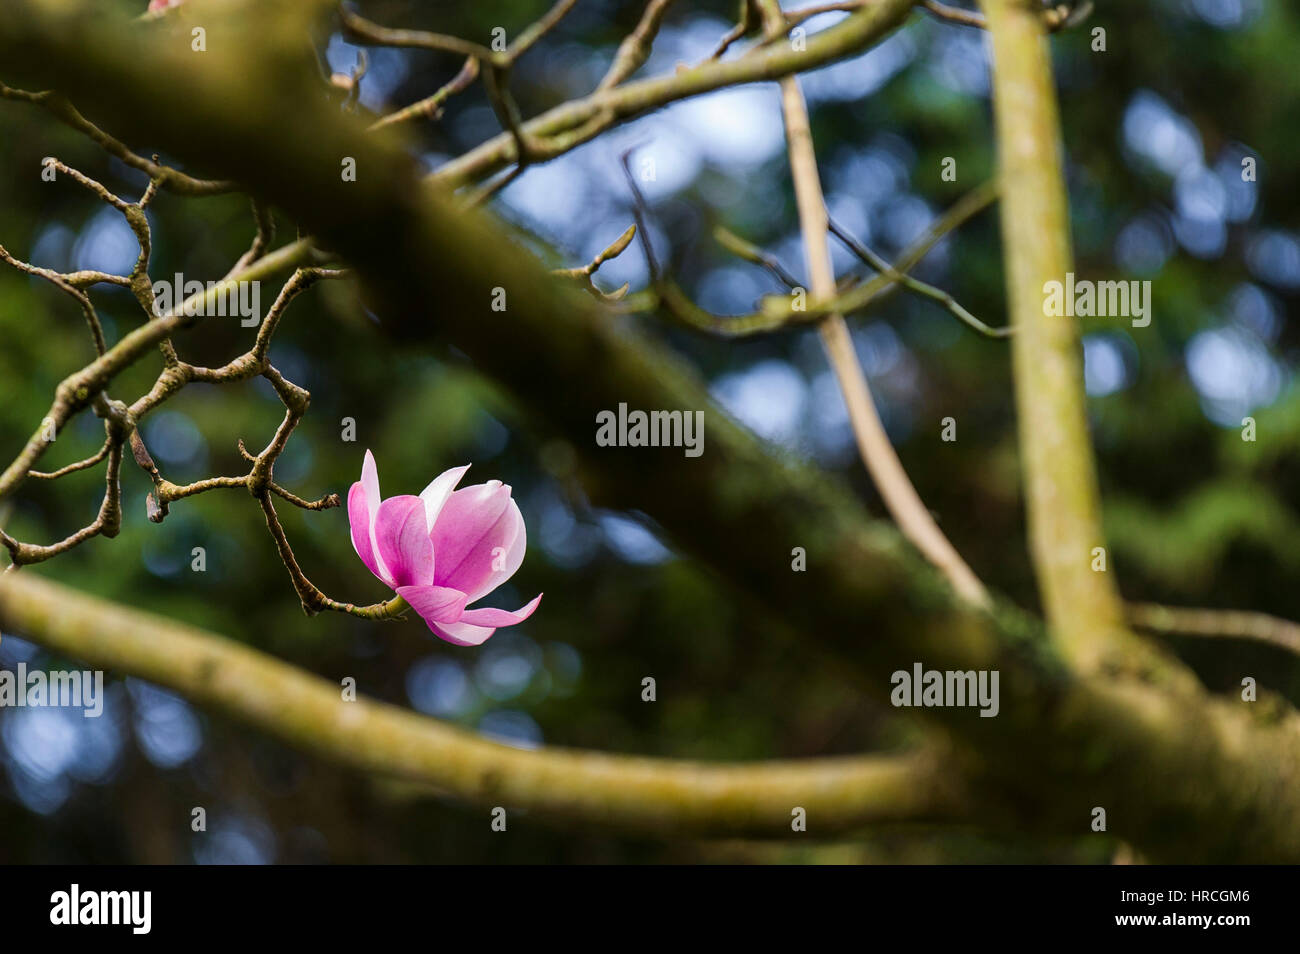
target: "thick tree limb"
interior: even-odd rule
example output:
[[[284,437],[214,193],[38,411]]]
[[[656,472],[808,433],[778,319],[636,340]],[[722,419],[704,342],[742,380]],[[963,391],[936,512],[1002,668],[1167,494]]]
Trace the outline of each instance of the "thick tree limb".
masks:
[[[1045,314],[1045,282],[1063,282],[1072,266],[1058,115],[1041,4],[1036,0],[983,0],[994,49],[993,91],[1002,196],[1001,215],[1009,304],[1015,333],[1012,337],[1016,398],[1031,548],[1048,622],[1073,662],[1094,669],[1108,656],[1117,665],[1116,643],[1131,650],[1133,641],[1125,639],[1122,609],[1109,564],[1104,571],[1094,571],[1095,548],[1104,548],[1096,470],[1086,419],[1079,329],[1073,318]]]
[[[198,704],[231,717],[294,746],[349,767],[428,784],[458,799],[483,806],[528,810],[553,820],[663,835],[792,837],[792,809],[805,808],[810,838],[845,833],[881,822],[952,820],[965,814],[954,776],[932,755],[877,756],[731,765],[624,756],[554,748],[523,751],[387,704],[368,700],[343,701],[340,686],[222,637],[79,593],[26,572],[0,577],[0,618],[7,632],[17,631],[60,654],[173,689]]]

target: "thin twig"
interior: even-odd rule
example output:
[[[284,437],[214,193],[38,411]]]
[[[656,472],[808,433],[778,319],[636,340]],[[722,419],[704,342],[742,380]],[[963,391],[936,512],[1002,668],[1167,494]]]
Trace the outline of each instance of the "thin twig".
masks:
[[[454,53],[475,58],[485,63],[498,63],[508,65],[507,53],[496,52],[485,46],[450,35],[418,30],[394,29],[382,26],[366,19],[353,11],[345,4],[340,4],[339,13],[341,23],[348,38],[373,45],[401,48],[415,48]]]
[[[636,28],[621,43],[609,68],[596,88],[597,92],[615,87],[634,74],[649,58],[654,40],[658,33],[664,17],[674,0],[650,0]]]
[[[467,89],[480,74],[479,58],[470,56],[466,58],[464,65],[454,78],[431,95],[410,105],[378,119],[368,127],[372,130],[422,117],[436,118],[441,115],[443,105],[454,95]]]
[[[1009,336],[1013,331],[1012,327],[994,328],[979,320],[956,301],[949,293],[930,285],[900,271],[831,219],[829,225],[830,231],[856,255],[873,269],[918,294],[940,302],[948,311],[965,324],[987,337],[1000,338]]]
[[[636,228],[646,259],[652,285],[657,285],[662,276],[646,222],[647,217],[646,213],[647,205],[642,192],[631,169],[630,158],[636,148],[632,147],[625,150],[619,155],[625,178],[633,197],[633,214]]]
[[[614,292],[605,293],[595,285],[592,277],[603,263],[620,255],[631,242],[637,231],[636,224],[628,227],[617,239],[603,250],[588,264],[575,268],[553,270],[551,274],[561,278],[566,278],[579,281],[587,291],[599,299],[606,301],[618,301],[626,295],[629,285],[626,283]]]
[[[83,460],[70,464],[51,472],[32,471],[28,476],[33,479],[55,480],[72,473],[87,469],[98,463],[106,457],[112,448],[112,440],[107,440],[95,454]]]
[[[921,6],[928,12],[938,19],[958,24],[986,29],[986,22],[982,14],[978,12],[955,7],[943,3],[938,0],[922,0]]]
[[[540,19],[525,29],[506,49],[511,64],[513,64],[537,42],[559,23],[575,4],[577,0],[557,0],[550,10]]]
[[[62,94],[50,91],[34,93],[10,87],[0,82],[0,98],[29,103],[44,109],[64,124],[88,137],[105,151],[127,165],[142,171],[173,193],[188,195],[212,195],[236,191],[235,183],[225,180],[205,180],[192,177],[175,169],[147,159],[139,155],[83,117]]]
[[[788,289],[792,290],[799,286],[799,282],[774,255],[743,239],[724,227],[718,225],[714,230],[714,238],[725,248],[742,259],[763,267]]]
[[[1264,613],[1244,611],[1187,608],[1147,603],[1126,603],[1125,614],[1130,624],[1139,628],[1176,635],[1247,639],[1274,645],[1300,655],[1300,624]]]
[[[1074,26],[1086,19],[1091,14],[1093,7],[1091,0],[1082,0],[1082,2],[1062,3],[1042,11],[1043,22],[1047,30],[1054,32]],[[937,19],[961,25],[984,29],[988,28],[986,18],[979,12],[951,6],[936,0],[922,0],[921,6]]]
[[[910,481],[882,425],[843,316],[833,313],[818,325],[826,352],[841,388],[862,459],[889,510],[904,535],[947,577],[958,594],[975,605],[989,605],[988,592],[939,528]],[[823,298],[833,298],[836,289],[827,236],[828,224],[805,102],[797,78],[788,77],[780,81],[789,155],[810,278],[814,293]]]
[[[663,307],[671,317],[699,331],[719,337],[734,338],[776,333],[786,329],[814,324],[833,313],[848,315],[865,309],[896,290],[900,285],[890,274],[879,274],[864,282],[836,288],[836,294],[831,300],[810,300],[802,310],[795,309],[789,296],[773,296],[763,299],[759,311],[742,315],[715,315],[695,305],[684,292],[663,275],[653,281],[650,292],[628,297],[621,310],[629,312],[648,311]],[[904,275],[917,265],[943,237],[961,226],[997,199],[999,190],[996,180],[990,180],[973,189],[930,225],[924,233],[900,255],[894,269]],[[644,202],[634,205],[634,211],[642,210]],[[635,183],[629,179],[636,195]]]
[[[751,0],[739,0],[739,13],[736,24],[723,36],[708,59],[712,61],[716,61],[721,59],[734,43],[750,32],[754,26],[753,8]]]

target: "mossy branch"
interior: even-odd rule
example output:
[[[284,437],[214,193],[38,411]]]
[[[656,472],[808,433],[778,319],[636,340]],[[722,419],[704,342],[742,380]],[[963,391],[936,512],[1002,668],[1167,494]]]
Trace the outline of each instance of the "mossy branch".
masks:
[[[1073,662],[1085,668],[1126,664],[1136,641],[1127,638],[1113,565],[1095,571],[1096,548],[1104,549],[1096,466],[1087,427],[1079,326],[1072,318],[1048,315],[1043,304],[1046,282],[1063,282],[1072,265],[1059,119],[1042,5],[1036,0],[982,0],[993,45],[993,97],[1002,197],[1000,208],[1011,325],[1016,401],[1032,556],[1048,622]]]
[[[961,819],[965,813],[955,777],[931,754],[887,755],[745,764],[726,764],[624,756],[555,748],[524,750],[499,744],[433,719],[362,697],[346,702],[340,686],[235,642],[152,614],[128,609],[26,573],[0,577],[0,624],[61,655],[170,688],[198,704],[231,717],[291,745],[352,768],[430,785],[454,798],[489,809],[498,805],[537,813],[549,820],[662,835],[810,837],[792,830],[792,809],[803,808],[813,836],[848,833],[878,823]]]

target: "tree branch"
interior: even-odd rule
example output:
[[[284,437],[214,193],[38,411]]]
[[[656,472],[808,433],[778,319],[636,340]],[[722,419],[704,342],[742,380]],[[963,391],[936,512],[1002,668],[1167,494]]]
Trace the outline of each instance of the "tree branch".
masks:
[[[1002,192],[1001,218],[1009,304],[1015,333],[1012,339],[1016,398],[1032,556],[1050,627],[1077,665],[1096,669],[1108,656],[1113,664],[1124,662],[1113,650],[1132,656],[1136,641],[1126,637],[1119,595],[1109,565],[1105,571],[1094,571],[1095,548],[1104,548],[1096,470],[1086,420],[1079,329],[1073,319],[1044,313],[1045,283],[1064,280],[1072,268],[1058,117],[1041,4],[1034,0],[983,0],[993,44],[993,96]]]
[[[127,609],[28,574],[0,577],[0,623],[56,653],[170,688],[198,704],[235,719],[291,745],[352,768],[429,784],[457,799],[482,806],[534,812],[548,819],[664,835],[792,837],[792,809],[804,808],[813,837],[847,833],[876,823],[962,819],[965,803],[952,772],[932,755],[889,755],[732,765],[625,756],[552,748],[526,750],[505,746],[394,706],[362,698],[344,702],[340,686],[224,638],[155,615]]]
[[[95,361],[67,378],[56,388],[56,398],[44,420],[52,423],[56,434],[74,413],[89,405],[113,378],[148,350],[164,341],[177,330],[201,320],[190,310],[200,314],[214,309],[195,307],[201,302],[211,302],[235,289],[239,281],[253,281],[304,262],[310,257],[313,246],[310,240],[302,239],[269,254],[177,306],[167,315],[154,319],[130,332]],[[44,422],[28,441],[24,448],[0,476],[0,498],[7,496],[23,481],[51,442],[48,437],[49,429]],[[132,407],[132,414],[138,416],[139,408]]]
[[[598,92],[610,89],[622,83],[637,71],[649,57],[654,39],[660,29],[663,19],[674,0],[650,0],[635,30],[621,42],[613,61],[596,88]]]
[[[29,103],[43,108],[70,128],[87,136],[108,153],[130,166],[146,173],[151,179],[161,182],[163,186],[178,194],[189,195],[209,195],[226,193],[235,190],[234,182],[198,179],[159,163],[156,156],[152,161],[135,153],[118,140],[104,132],[84,117],[63,97],[54,91],[34,92],[11,88],[0,82],[0,98]]]
[[[910,15],[915,0],[879,0],[835,25],[808,38],[804,48],[797,50],[787,43],[754,49],[734,60],[724,62],[713,60],[664,76],[602,89],[584,98],[556,107],[522,125],[523,133],[540,143],[532,158],[535,163],[551,159],[587,141],[611,127],[669,103],[725,87],[766,80],[822,66],[851,55],[884,38]],[[516,161],[514,136],[504,132],[471,151],[441,166],[430,178],[446,187],[455,188],[480,181]]]
[[[1180,635],[1247,639],[1274,645],[1300,655],[1300,624],[1264,613],[1246,611],[1188,608],[1146,603],[1128,603],[1125,608],[1127,618],[1132,626],[1157,632]]]
[[[819,324],[818,331],[844,397],[862,460],[889,510],[905,536],[949,579],[957,593],[977,606],[989,606],[989,597],[984,587],[939,528],[908,477],[884,429],[842,314],[831,314]],[[793,177],[807,265],[814,294],[823,300],[834,296],[836,288],[828,241],[828,220],[817,168],[806,105],[796,76],[781,79],[782,102],[791,171]]]
[[[989,206],[998,196],[997,182],[991,181],[982,184],[960,199],[903,252],[892,269],[840,290],[828,300],[811,300],[804,309],[796,311],[788,294],[763,298],[758,311],[742,315],[715,315],[696,306],[677,285],[661,276],[650,291],[630,297],[623,310],[630,312],[663,309],[673,318],[698,331],[724,338],[764,335],[818,323],[829,314],[850,315],[884,299],[904,284],[902,276],[916,266],[943,237]],[[991,337],[1007,337],[1010,329],[989,329]],[[738,255],[742,247],[724,238],[719,239]],[[746,248],[743,258],[753,260],[751,252]]]

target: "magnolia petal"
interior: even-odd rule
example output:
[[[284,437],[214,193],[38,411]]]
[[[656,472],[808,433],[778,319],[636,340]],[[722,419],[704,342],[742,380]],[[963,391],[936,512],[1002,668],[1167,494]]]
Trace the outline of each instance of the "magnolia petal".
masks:
[[[413,496],[403,495],[389,498],[380,504],[375,522],[375,536],[377,543],[377,552],[391,573],[392,587],[427,585],[433,583],[434,557],[433,547],[424,526],[424,513],[420,498]]]
[[[539,594],[536,598],[520,610],[513,612],[495,608],[484,608],[465,610],[460,618],[461,622],[474,625],[496,628],[518,624],[529,618],[537,608],[543,595]]]
[[[510,487],[498,481],[491,481],[485,484],[475,485],[456,491],[450,495],[443,507],[431,534],[437,558],[439,575],[436,582],[442,585],[453,585],[448,582],[468,556],[495,525],[510,504]]]
[[[377,545],[375,530],[375,523],[381,500],[381,494],[376,465],[371,451],[367,449],[364,457],[360,484],[363,488],[369,517],[369,534],[371,549],[378,567],[376,575],[391,586],[392,575],[384,561]]]
[[[381,500],[381,495],[376,463],[370,450],[366,450],[364,458],[360,483],[364,490],[366,502],[372,516],[372,523],[374,514]]]
[[[466,594],[448,587],[428,586],[401,586],[395,590],[432,628],[435,623],[452,624],[456,623],[462,615],[466,602]]]
[[[372,573],[386,583],[391,584],[386,571],[381,569],[373,544],[370,529],[371,519],[363,485],[358,481],[351,486],[348,497],[348,512],[351,538],[354,549],[362,561]]]
[[[456,486],[470,468],[470,464],[447,470],[434,479],[419,495],[425,509],[427,529],[431,532],[447,500]]]
[[[477,626],[460,622],[446,624],[430,623],[430,629],[440,638],[447,642],[461,646],[476,646],[482,644],[495,632],[495,628]]]
[[[526,545],[526,533],[518,506],[512,499],[495,525],[485,534],[454,571],[448,575],[445,584],[467,592],[471,603],[483,598],[513,575],[522,562]]]

